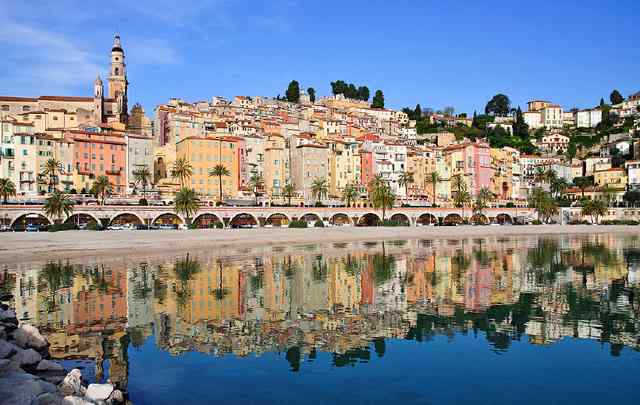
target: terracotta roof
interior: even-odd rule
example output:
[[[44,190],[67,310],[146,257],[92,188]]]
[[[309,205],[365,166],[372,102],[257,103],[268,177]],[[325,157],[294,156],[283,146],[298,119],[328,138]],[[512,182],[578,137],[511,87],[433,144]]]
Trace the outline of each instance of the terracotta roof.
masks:
[[[0,101],[13,101],[32,102],[37,102],[37,98],[24,97],[6,96],[0,96]]]
[[[86,97],[66,96],[41,96],[37,99],[40,100],[62,101],[79,102],[92,102],[94,98],[90,97]],[[111,100],[112,99],[108,99],[104,101]]]

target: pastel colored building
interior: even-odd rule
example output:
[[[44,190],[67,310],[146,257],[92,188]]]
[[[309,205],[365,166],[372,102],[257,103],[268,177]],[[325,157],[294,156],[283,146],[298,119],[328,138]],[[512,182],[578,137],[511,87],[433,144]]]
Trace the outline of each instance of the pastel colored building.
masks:
[[[124,136],[116,133],[112,134],[107,132],[103,133],[82,131],[69,131],[66,137],[73,139],[74,145],[75,189],[80,192],[88,193],[97,177],[103,175],[107,176],[112,186],[112,194],[121,196],[125,195],[127,190],[126,158],[127,152],[127,145]]]

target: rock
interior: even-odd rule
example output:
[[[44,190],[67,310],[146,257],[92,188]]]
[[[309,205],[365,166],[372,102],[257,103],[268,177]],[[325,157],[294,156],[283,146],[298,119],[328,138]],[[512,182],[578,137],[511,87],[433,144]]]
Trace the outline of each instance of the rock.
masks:
[[[2,325],[0,325],[0,340],[6,340],[7,338],[6,328]]]
[[[64,400],[58,393],[52,393],[48,392],[39,396],[30,403],[33,405],[65,405]]]
[[[20,327],[13,332],[13,337],[15,340],[17,345],[23,348],[32,348],[38,350],[45,349],[48,345],[47,341],[34,326],[26,324],[18,326]]]
[[[93,403],[88,401],[83,398],[76,396],[66,396],[65,398],[64,396],[63,404],[66,405],[93,405]]]
[[[21,368],[31,368],[36,366],[42,359],[41,355],[33,349],[29,349],[25,350],[19,350],[11,359],[18,364]]]
[[[10,368],[11,362],[9,359],[0,359],[0,373],[4,372]]]
[[[59,390],[63,395],[68,396],[76,395],[80,396],[84,396],[86,389],[82,385],[82,375],[79,369],[74,369],[70,372],[69,372],[62,382],[58,387]]]
[[[93,401],[104,401],[108,399],[114,390],[113,385],[109,384],[94,384],[89,385],[87,389],[85,394],[87,398]]]
[[[14,345],[13,344],[3,340],[0,340],[0,359],[4,359],[9,358],[15,354],[16,354],[19,349]]]
[[[7,302],[12,300],[14,295],[7,293],[6,294],[0,295],[0,301],[3,302]],[[8,305],[4,304],[2,309],[8,309]]]
[[[36,403],[37,398],[47,393],[55,394],[56,388],[54,385],[42,380],[38,379],[32,375],[21,371],[13,371],[4,373],[0,379],[0,403],[5,404],[29,404]]]
[[[122,392],[122,391],[115,389],[110,396],[108,400],[109,401],[113,404],[119,404],[124,402],[124,396]]]
[[[65,369],[60,364],[50,360],[42,359],[38,364],[36,368],[37,371],[62,371]]]
[[[11,309],[0,309],[0,321],[4,322],[17,324],[17,319],[15,311]]]

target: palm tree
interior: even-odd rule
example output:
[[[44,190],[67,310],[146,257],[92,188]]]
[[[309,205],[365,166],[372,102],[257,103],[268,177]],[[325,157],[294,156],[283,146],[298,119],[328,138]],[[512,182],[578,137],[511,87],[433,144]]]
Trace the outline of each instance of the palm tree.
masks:
[[[48,192],[51,192],[56,186],[58,182],[58,178],[57,173],[62,170],[62,165],[60,161],[54,158],[49,158],[45,163],[40,174],[42,177],[47,179],[48,188]]]
[[[376,209],[382,209],[382,221],[385,222],[385,217],[386,209],[392,209],[395,203],[396,197],[389,185],[386,181],[375,178],[370,182],[370,190],[371,188],[370,198],[371,202]]]
[[[261,175],[257,174],[253,174],[250,179],[249,182],[249,186],[254,194],[255,202],[256,207],[258,204],[258,197],[260,189],[263,187],[264,181],[263,177]]]
[[[426,178],[426,182],[431,183],[432,187],[432,193],[433,203],[435,206],[436,202],[436,189],[437,183],[441,180],[437,171],[434,171],[429,174]]]
[[[557,197],[561,196],[569,186],[568,182],[563,178],[558,178],[556,177],[550,184],[550,189],[553,194]]]
[[[219,276],[219,283],[218,288],[217,288],[212,291],[216,299],[219,301],[223,300],[230,292],[228,289],[223,286],[223,264],[222,259],[218,258],[217,260]]]
[[[283,190],[283,196],[287,198],[288,200],[288,206],[291,206],[291,200],[292,198],[295,194],[295,189],[294,185],[289,182],[288,182],[284,185]]]
[[[230,172],[225,166],[221,164],[217,164],[213,168],[209,170],[208,175],[211,177],[218,177],[219,183],[219,200],[221,204],[223,200],[222,177],[232,176]]]
[[[477,214],[482,215],[484,210],[488,207],[488,202],[490,202],[494,197],[493,193],[486,187],[482,187],[478,193],[473,209]]]
[[[151,173],[148,167],[144,165],[133,172],[134,180],[135,184],[139,184],[142,185],[143,197],[146,195],[146,188],[150,183],[151,177]]]
[[[96,178],[93,184],[92,189],[92,193],[100,200],[100,204],[104,205],[107,197],[111,194],[112,190],[112,186],[107,176],[105,175],[101,175]]]
[[[465,188],[461,191],[455,193],[457,194],[454,197],[454,204],[458,207],[462,209],[461,214],[464,221],[464,210],[465,206],[471,203],[472,199],[472,198],[471,194],[467,191],[465,186]]]
[[[185,216],[187,224],[190,224],[190,217],[198,211],[199,207],[199,199],[194,189],[183,187],[175,196],[174,202],[175,206],[175,210],[177,214],[182,214]]]
[[[311,188],[312,196],[316,202],[316,206],[320,204],[322,199],[327,196],[328,190],[328,183],[326,179],[316,178],[313,182]]]
[[[539,166],[540,167],[537,167],[535,172],[534,175],[534,179],[535,183],[539,186],[547,180],[547,173],[543,167]]]
[[[353,184],[349,183],[344,188],[342,192],[342,201],[345,202],[347,207],[351,207],[351,202],[356,200],[358,197],[358,191],[357,187]]]
[[[450,188],[455,189],[456,193],[460,193],[464,190],[466,190],[466,184],[461,174],[456,174],[451,177],[452,184]]]
[[[399,176],[398,181],[399,185],[405,189],[405,195],[408,199],[408,185],[414,182],[414,176],[412,172],[404,172]]]
[[[180,157],[175,161],[171,170],[171,177],[179,180],[180,182],[181,189],[185,187],[185,182],[191,177],[193,172],[193,168],[189,161],[184,157]]]
[[[16,188],[14,184],[11,179],[7,178],[0,178],[0,195],[3,200],[3,204],[7,204],[8,198],[16,195]]]
[[[62,222],[62,216],[68,217],[73,211],[73,201],[65,194],[56,189],[55,189],[45,201],[43,208],[43,211],[50,217],[55,217],[58,224]]]

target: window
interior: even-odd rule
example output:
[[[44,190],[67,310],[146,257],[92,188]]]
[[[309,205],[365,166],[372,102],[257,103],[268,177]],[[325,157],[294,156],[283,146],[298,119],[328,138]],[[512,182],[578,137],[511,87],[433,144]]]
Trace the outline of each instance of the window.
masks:
[[[9,105],[2,105],[1,110],[4,111],[9,111],[10,107]]]
[[[30,106],[26,106],[26,105],[22,107],[22,111],[25,112],[29,112],[31,110]]]
[[[24,156],[28,156],[28,151],[27,149],[23,149],[22,151],[22,155]]]

